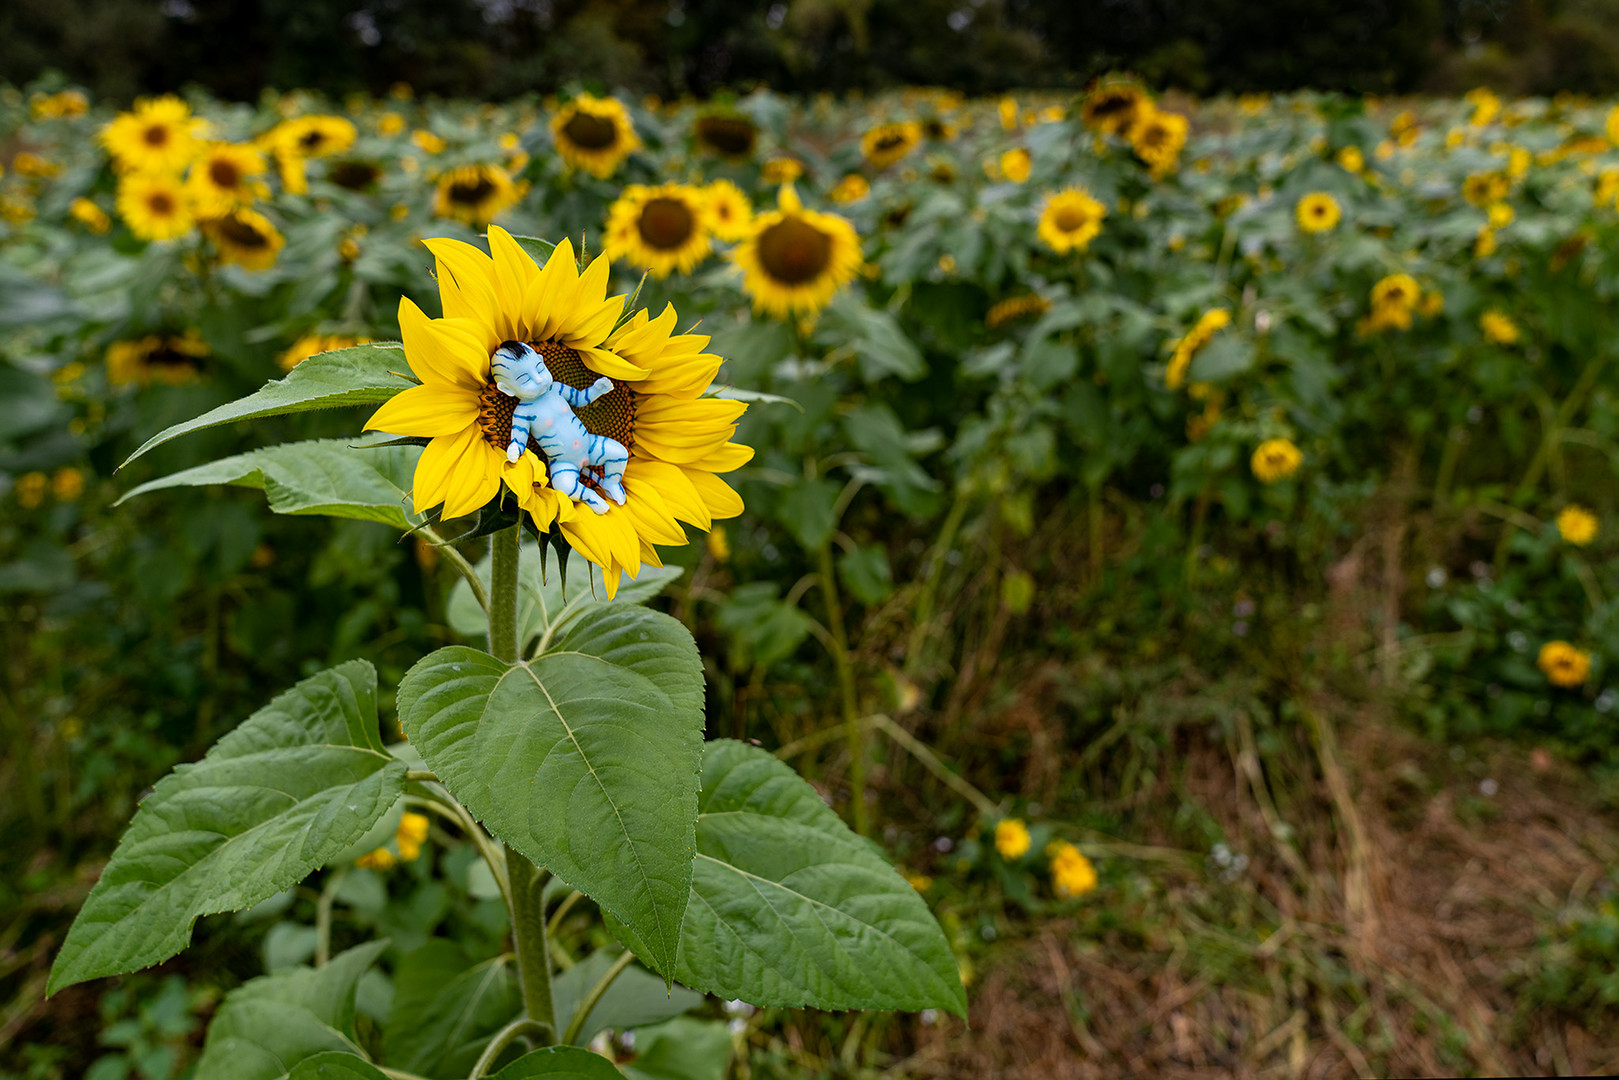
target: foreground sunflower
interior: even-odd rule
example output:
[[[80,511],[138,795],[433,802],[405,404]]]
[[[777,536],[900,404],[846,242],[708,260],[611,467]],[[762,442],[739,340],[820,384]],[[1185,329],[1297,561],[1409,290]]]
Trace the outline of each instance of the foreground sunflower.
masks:
[[[1060,192],[1047,194],[1037,229],[1039,238],[1059,254],[1064,254],[1074,250],[1083,250],[1100,231],[1106,212],[1105,207],[1082,188],[1071,187]]]
[[[602,179],[609,177],[629,154],[641,146],[624,104],[613,98],[598,98],[588,94],[580,94],[565,105],[551,120],[550,127],[558,153],[569,167],[583,169]]]
[[[857,276],[863,263],[859,237],[851,223],[843,217],[804,209],[792,185],[781,188],[777,210],[755,216],[752,234],[732,252],[731,258],[743,273],[743,288],[753,300],[756,309],[784,318],[793,313],[813,314],[826,306],[839,289]]]
[[[527,191],[527,183],[515,183],[507,172],[498,166],[486,164],[473,164],[452,169],[438,177],[433,206],[435,215],[453,219],[475,227],[484,227],[495,217],[518,202]]]
[[[665,184],[660,186],[630,185],[610,207],[604,242],[606,255],[613,260],[623,260],[648,271],[656,278],[663,279],[673,272],[690,273],[711,251],[709,203],[703,192],[689,185]]]
[[[103,129],[99,137],[121,171],[180,173],[190,161],[194,153],[194,122],[187,104],[172,95],[138,100],[130,112],[121,113]]]
[[[248,270],[261,271],[273,265],[285,242],[283,236],[267,218],[257,212],[244,208],[238,208],[222,215],[205,220],[201,224],[202,231],[217,245],[222,263],[239,265]]]
[[[867,131],[862,137],[861,146],[862,153],[875,169],[883,169],[905,157],[921,140],[922,130],[919,124],[910,121],[880,125]]]
[[[125,177],[119,184],[116,200],[117,212],[135,236],[143,240],[156,241],[171,240],[190,232],[195,220],[192,208],[184,186],[175,176],[159,173],[134,173]]]
[[[419,381],[377,409],[365,428],[430,440],[417,464],[412,495],[418,513],[441,505],[444,519],[470,514],[508,489],[541,532],[557,528],[573,549],[603,569],[608,596],[615,594],[621,571],[634,575],[642,564],[662,565],[654,546],[686,543],[682,522],[704,529],[743,510],[741,499],[716,473],[733,471],[752,457],[752,449],[730,442],[745,403],[703,396],[718,370],[721,358],[703,352],[707,336],[674,334],[676,314],[671,305],[655,319],[643,310],[623,321],[623,296],[606,297],[610,261],[602,255],[580,273],[570,240],[559,244],[541,269],[504,229],[489,228],[490,256],[470,244],[448,239],[424,240],[435,257],[444,318],[431,320],[408,298],[400,300],[399,317],[407,361]],[[549,484],[551,460],[540,456],[533,441],[510,461],[516,399],[502,392],[493,380],[492,356],[520,344],[535,351],[554,380],[581,391],[608,380],[611,390],[572,411],[591,435],[613,440],[628,450],[621,503],[585,468],[579,480],[603,498],[576,501]]]

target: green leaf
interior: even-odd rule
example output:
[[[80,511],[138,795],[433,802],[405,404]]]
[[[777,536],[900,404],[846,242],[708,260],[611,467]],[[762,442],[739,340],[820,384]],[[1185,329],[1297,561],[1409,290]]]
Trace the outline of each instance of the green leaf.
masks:
[[[1187,377],[1190,382],[1221,382],[1248,371],[1255,365],[1255,354],[1253,345],[1239,334],[1231,332],[1216,335],[1214,339],[1196,354],[1190,366]]]
[[[270,508],[279,514],[318,515],[383,522],[406,531],[420,524],[421,518],[405,509],[420,448],[409,446],[356,448],[340,440],[315,440],[269,447],[215,461],[141,484],[123,496],[119,503],[142,494],[163,489],[227,484],[266,491]]]
[[[624,1075],[605,1058],[590,1051],[574,1047],[549,1047],[525,1055],[499,1071],[489,1080],[527,1080],[534,1077],[551,1077],[560,1080],[624,1080]]]
[[[635,1057],[623,1067],[624,1075],[632,1080],[724,1080],[733,1047],[732,1037],[724,1023],[681,1017],[651,1028],[643,1028],[635,1031]]]
[[[565,575],[553,559],[542,567],[538,546],[525,541],[520,550],[518,611],[519,651],[526,652],[536,639],[578,615],[586,606],[605,601],[605,591],[596,576],[600,570],[582,558],[569,559]],[[483,637],[487,631],[486,616],[465,579],[457,579],[446,608],[447,620],[456,633],[469,638]],[[644,565],[635,579],[623,574],[613,605],[637,604],[653,598],[684,572],[680,567],[660,568]],[[490,579],[490,562],[486,556],[475,569],[486,586]]]
[[[675,979],[696,989],[765,1006],[811,1006],[824,1009],[944,1009],[965,1016],[965,995],[949,943],[918,893],[866,842],[852,833],[804,780],[770,754],[739,742],[721,739],[705,745],[692,896],[683,927]]]
[[[706,998],[682,986],[667,987],[664,980],[633,964],[619,974],[594,1007],[578,1035],[578,1045],[586,1045],[596,1033],[606,1029],[624,1030],[669,1020],[701,1005]],[[556,977],[553,982],[553,998],[557,1032],[565,1032],[583,998],[617,959],[611,949],[599,949],[589,957]]]
[[[881,545],[864,545],[840,554],[838,561],[838,574],[853,595],[867,605],[879,603],[892,593],[892,574],[886,551]]]
[[[69,932],[51,970],[49,992],[96,977],[128,972],[162,961],[184,948],[198,916],[247,908],[295,884],[364,834],[402,795],[406,766],[385,751],[378,734],[375,670],[366,661],[352,661],[305,680],[273,700],[217,743],[201,762],[179,766],[146,797]]]
[[[297,1064],[288,1075],[289,1080],[388,1080],[387,1075],[368,1062],[352,1054],[335,1051],[328,1051],[304,1059]]]
[[[270,381],[252,394],[216,408],[203,415],[168,428],[147,440],[122,464],[126,465],[155,447],[184,434],[237,421],[336,407],[385,402],[409,385],[404,347],[397,343],[369,343],[313,355],[294,367],[283,379]]]
[[[823,477],[800,482],[786,492],[783,497],[778,517],[805,549],[810,552],[817,551],[830,537],[837,524],[836,502],[843,486]]]
[[[550,257],[557,245],[542,238],[512,234],[512,238],[534,261],[538,265],[543,267]]]
[[[489,1038],[521,1011],[522,1004],[509,962],[502,957],[472,965],[460,947],[445,940],[434,940],[403,957],[394,975],[395,997],[387,1028],[386,1059],[391,1066],[430,1077],[464,1077],[476,1062]]]
[[[336,956],[322,968],[301,968],[253,979],[229,993],[211,1022],[202,1054],[196,1066],[195,1080],[282,1080],[302,1061],[328,1051],[364,1057],[354,1030],[355,996],[359,980],[388,945],[385,938],[359,946]]]
[[[641,651],[655,632],[675,633],[666,623],[626,623],[615,636],[576,639],[574,651],[551,653],[508,669],[491,691],[483,688],[499,662],[465,648],[442,649],[415,665],[400,688],[400,715],[409,738],[451,791],[498,835],[624,922],[642,957],[665,973],[673,967],[681,918],[689,895],[704,714],[687,699],[681,704],[636,667],[679,671],[666,647]],[[691,676],[701,677],[694,644],[684,655]]]
[[[640,674],[655,683],[684,714],[691,715],[703,713],[705,688],[700,654],[688,629],[672,616],[635,605],[615,601],[587,604],[577,610],[543,651],[552,654],[574,652],[597,657]]]

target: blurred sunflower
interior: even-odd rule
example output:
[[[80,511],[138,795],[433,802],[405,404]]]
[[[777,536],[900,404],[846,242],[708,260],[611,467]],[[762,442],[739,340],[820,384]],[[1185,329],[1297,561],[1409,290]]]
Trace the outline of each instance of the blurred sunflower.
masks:
[[[78,221],[93,233],[104,236],[111,228],[111,219],[100,206],[89,198],[80,197],[74,199],[69,208],[69,214],[73,219]]]
[[[1545,643],[1538,652],[1537,665],[1553,685],[1563,688],[1574,688],[1583,684],[1589,676],[1591,660],[1590,655],[1565,641],[1558,640]]]
[[[563,106],[551,119],[550,128],[557,151],[569,167],[583,169],[602,179],[609,177],[629,154],[641,146],[625,107],[616,98],[600,98],[582,93]]]
[[[1480,327],[1487,340],[1494,344],[1509,346],[1516,344],[1520,338],[1520,331],[1512,319],[1504,313],[1495,309],[1489,309],[1482,314],[1479,321]]]
[[[170,240],[188,233],[194,224],[194,216],[185,188],[176,176],[159,173],[131,173],[120,181],[116,198],[117,211],[133,234],[140,239],[152,241]]]
[[[766,184],[776,185],[791,183],[803,176],[805,170],[802,163],[791,157],[778,156],[766,160],[761,167],[761,178]]]
[[[1295,210],[1296,220],[1301,230],[1311,234],[1330,230],[1338,224],[1341,218],[1341,210],[1338,203],[1329,193],[1316,191],[1307,194],[1298,201]]]
[[[1253,453],[1250,464],[1254,475],[1263,483],[1271,484],[1292,476],[1302,464],[1303,454],[1289,439],[1274,438],[1262,442]]]
[[[188,191],[198,214],[205,216],[223,213],[233,208],[247,205],[268,192],[253,183],[253,178],[264,172],[267,167],[264,156],[256,149],[246,144],[211,143],[192,164],[188,178]]]
[[[610,208],[605,237],[605,253],[613,260],[623,260],[647,270],[659,280],[673,272],[690,273],[711,251],[709,202],[703,190],[688,185],[665,184],[656,187],[633,185],[627,186]]]
[[[306,159],[326,157],[346,151],[353,145],[357,132],[352,122],[343,117],[323,114],[310,114],[282,122],[264,136],[266,143],[277,155]]]
[[[1561,537],[1571,545],[1582,547],[1589,545],[1598,536],[1600,529],[1599,519],[1590,511],[1576,504],[1570,504],[1557,514],[1556,525]]]
[[[920,129],[923,136],[929,140],[938,141],[952,141],[957,137],[958,131],[955,125],[936,116],[930,116],[920,122]]]
[[[861,139],[861,152],[874,168],[883,169],[895,163],[911,152],[920,141],[922,134],[920,124],[910,121],[879,125],[867,131]]]
[[[693,127],[694,140],[700,149],[734,160],[744,160],[751,157],[757,143],[758,129],[751,119],[740,113],[727,111],[710,113],[697,117]]]
[[[1027,149],[1019,147],[1007,151],[1001,155],[998,163],[1001,174],[1008,180],[1020,184],[1028,180],[1031,169],[1031,155]]]
[[[258,271],[266,269],[273,265],[285,242],[281,233],[262,215],[247,208],[238,208],[201,222],[201,230],[217,245],[222,263],[239,265],[248,270]]]
[[[719,239],[729,242],[741,240],[752,230],[753,208],[746,194],[731,181],[721,179],[712,182],[702,189],[708,207],[710,229]]]
[[[495,217],[518,202],[527,191],[527,183],[515,183],[507,172],[498,166],[486,164],[474,164],[457,167],[442,174],[437,181],[433,207],[435,215],[453,219],[475,227],[485,226]]]
[[[1365,160],[1363,152],[1357,146],[1345,146],[1338,151],[1334,159],[1342,168],[1351,173],[1358,174],[1365,169]]]
[[[1060,192],[1048,193],[1045,198],[1038,227],[1038,237],[1059,254],[1084,249],[1101,230],[1106,211],[1104,206],[1081,187],[1070,187]]]
[[[1179,155],[1187,140],[1188,124],[1186,117],[1176,113],[1163,112],[1149,105],[1144,109],[1138,109],[1135,120],[1127,131],[1127,136],[1136,155],[1147,166],[1153,179],[1160,179],[1174,171],[1178,165]]]
[[[793,313],[813,314],[827,305],[838,290],[858,274],[862,264],[861,241],[852,224],[841,216],[805,210],[793,186],[785,185],[780,191],[777,210],[755,216],[752,233],[730,255],[743,274],[743,288],[753,300],[755,308],[784,318]]]
[[[189,330],[183,335],[150,335],[140,339],[115,342],[108,346],[105,359],[108,382],[114,386],[136,385],[144,387],[154,384],[176,385],[196,380],[201,370],[201,360],[209,355],[209,349],[195,330]]]
[[[361,192],[368,190],[380,180],[383,174],[382,165],[371,161],[351,158],[331,162],[327,172],[327,178],[334,184],[347,190]]]
[[[189,106],[174,96],[164,96],[153,99],[138,99],[130,112],[121,113],[102,130],[99,137],[121,171],[180,173],[194,156],[194,134],[197,121],[192,120]]]
[[[1105,134],[1121,134],[1131,129],[1142,110],[1151,108],[1151,102],[1143,88],[1132,81],[1115,79],[1102,82],[1085,97],[1080,109],[1082,122],[1087,127]]]
[[[1191,363],[1195,356],[1212,338],[1215,333],[1232,322],[1230,312],[1225,308],[1214,308],[1205,312],[1191,330],[1172,343],[1172,355],[1165,374],[1166,386],[1172,390],[1179,389],[1184,382]]]
[[[1511,180],[1505,175],[1498,172],[1469,174],[1463,181],[1462,192],[1464,199],[1472,205],[1483,207],[1502,200],[1511,192]]]
[[[610,261],[603,255],[580,272],[570,240],[562,241],[540,269],[503,228],[489,228],[492,257],[471,245],[446,238],[423,241],[435,255],[444,319],[430,319],[406,297],[398,310],[407,360],[420,381],[378,408],[365,428],[430,439],[417,465],[412,499],[418,512],[442,505],[442,517],[468,515],[508,488],[541,532],[556,527],[576,551],[603,568],[608,596],[615,594],[621,571],[635,574],[643,563],[662,565],[653,544],[677,545],[687,542],[681,521],[708,529],[714,520],[736,516],[744,507],[734,491],[714,474],[734,470],[752,457],[752,450],[729,441],[746,403],[702,397],[717,373],[721,358],[704,353],[708,337],[673,333],[677,316],[671,304],[655,320],[642,310],[618,326],[625,298],[606,296]],[[491,379],[491,356],[505,342],[525,342],[539,353],[555,379],[583,389],[605,375],[615,384],[609,393],[574,412],[590,432],[617,440],[629,450],[624,502],[597,512],[548,485],[548,464],[530,445],[513,464],[507,454],[516,399],[503,394]]]
[[[287,372],[309,357],[321,353],[350,347],[363,343],[368,340],[356,336],[333,334],[306,334],[298,339],[278,357],[278,366]]]
[[[1042,314],[1050,308],[1050,302],[1035,292],[1001,300],[992,305],[985,314],[984,321],[986,328],[996,329],[1008,323],[1032,314]]]
[[[828,197],[835,203],[846,204],[858,201],[870,194],[870,185],[864,176],[858,173],[850,173],[841,179],[828,193]]]

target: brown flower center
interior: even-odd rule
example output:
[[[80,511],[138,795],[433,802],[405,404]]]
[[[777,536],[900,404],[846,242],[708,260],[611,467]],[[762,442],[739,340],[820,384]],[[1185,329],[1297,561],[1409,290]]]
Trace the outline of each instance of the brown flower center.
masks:
[[[761,267],[774,279],[792,286],[815,279],[827,269],[831,260],[832,248],[831,237],[798,217],[788,217],[762,230],[758,238],[757,247]]]
[[[260,249],[269,246],[269,236],[234,213],[217,220],[213,225],[213,229],[222,239],[239,248]]]
[[[497,450],[504,452],[510,443],[513,418],[519,400],[502,392],[491,380],[479,395],[479,423],[487,442]]]
[[[610,147],[617,141],[617,129],[611,120],[578,110],[561,129],[571,142],[587,150],[598,150]]]
[[[227,190],[233,190],[241,184],[242,178],[240,170],[233,162],[223,159],[213,159],[208,166],[208,176],[216,187]]]
[[[326,142],[326,136],[320,130],[311,130],[299,138],[299,145],[305,154],[312,154]]]
[[[156,124],[147,127],[142,134],[142,138],[146,145],[153,148],[162,148],[170,142],[171,133],[167,125]]]
[[[701,143],[726,155],[743,156],[752,152],[756,138],[756,129],[750,121],[737,117],[712,116],[699,119],[696,126],[696,133]]]
[[[459,181],[451,184],[447,193],[450,201],[469,206],[477,206],[489,198],[495,192],[495,184],[485,176],[480,176],[475,182]]]
[[[879,152],[888,152],[904,145],[907,140],[903,133],[892,132],[881,135],[874,145]]]
[[[649,246],[662,250],[671,250],[679,248],[691,238],[695,225],[694,217],[688,205],[682,200],[664,197],[649,199],[643,208],[636,224],[641,237]]]
[[[359,191],[368,187],[378,179],[381,170],[375,165],[367,162],[353,161],[344,161],[333,166],[329,175],[332,182],[348,190]]]
[[[1074,232],[1084,227],[1089,221],[1089,217],[1081,208],[1073,206],[1064,206],[1058,209],[1054,219],[1057,226],[1063,232]]]
[[[147,203],[150,210],[153,214],[164,217],[173,215],[177,208],[176,201],[170,193],[158,191],[150,193],[147,197]]]

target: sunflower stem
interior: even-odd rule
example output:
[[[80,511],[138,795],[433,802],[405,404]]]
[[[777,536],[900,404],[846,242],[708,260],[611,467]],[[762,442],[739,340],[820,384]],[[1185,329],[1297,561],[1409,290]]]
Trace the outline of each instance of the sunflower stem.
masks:
[[[869,829],[866,801],[866,748],[865,730],[859,719],[854,676],[848,653],[848,645],[841,601],[836,582],[830,540],[821,544],[817,552],[819,564],[818,581],[827,610],[832,655],[839,679],[842,719],[850,757],[850,790],[853,826],[858,835],[868,835]]]
[[[536,867],[525,855],[507,843],[505,850],[509,886],[508,901],[519,979],[526,1017],[550,1028],[554,1023],[550,963],[543,895],[546,872]],[[491,655],[510,664],[518,661],[517,610],[521,532],[518,525],[497,532],[492,536],[490,601],[488,611],[488,635]]]

